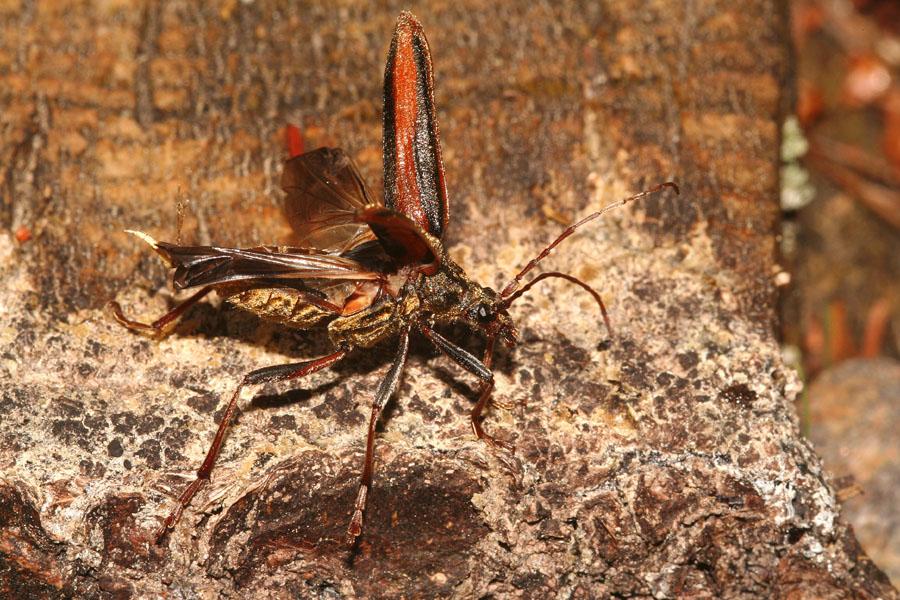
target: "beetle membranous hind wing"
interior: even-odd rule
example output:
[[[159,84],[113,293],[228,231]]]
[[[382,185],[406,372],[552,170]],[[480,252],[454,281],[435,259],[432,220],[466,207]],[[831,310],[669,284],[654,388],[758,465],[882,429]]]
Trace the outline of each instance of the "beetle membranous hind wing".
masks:
[[[381,278],[380,274],[369,270],[356,261],[338,256],[312,253],[301,249],[282,249],[270,247],[263,247],[248,249],[237,249],[201,246],[195,247],[176,246],[159,241],[156,246],[166,254],[176,270],[173,276],[174,286],[179,289],[238,281],[279,279],[284,280],[298,279],[303,280],[373,280]]]
[[[286,163],[282,179],[282,187],[287,194],[285,201],[285,214],[293,230],[296,245],[340,254],[360,243],[374,239],[372,233],[365,225],[354,220],[357,211],[367,205],[379,203],[367,186],[349,156],[341,149],[323,147],[293,158]]]

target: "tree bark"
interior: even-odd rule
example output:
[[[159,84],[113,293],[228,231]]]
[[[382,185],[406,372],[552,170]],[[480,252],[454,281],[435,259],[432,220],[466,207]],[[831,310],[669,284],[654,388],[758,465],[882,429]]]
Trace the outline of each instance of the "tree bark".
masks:
[[[380,189],[380,114],[383,62],[397,12],[353,2],[315,6],[290,2],[23,4],[0,6],[0,278],[0,469],[0,596],[17,598],[128,598],[141,596],[567,598],[630,597],[898,598],[898,594],[862,551],[841,516],[829,475],[799,430],[793,404],[802,384],[782,360],[774,334],[779,130],[788,102],[787,16],[780,1],[627,2],[431,3],[416,10],[431,43],[452,219],[444,244],[477,282],[499,288],[569,223],[608,202],[671,178],[683,194],[660,194],[595,221],[559,247],[541,267],[573,274],[599,289],[610,310],[615,336],[609,341],[592,299],[577,287],[544,283],[510,309],[522,332],[519,346],[495,356],[497,405],[488,411],[484,427],[517,446],[512,454],[473,440],[467,417],[477,396],[477,382],[421,340],[414,344],[400,391],[389,406],[376,443],[376,472],[363,535],[353,553],[341,547],[362,465],[368,404],[393,352],[390,344],[355,352],[339,366],[291,386],[263,387],[245,395],[211,477],[161,546],[153,535],[205,453],[226,400],[244,373],[330,352],[323,332],[293,333],[212,301],[200,303],[164,341],[152,342],[119,327],[103,306],[115,297],[131,316],[151,321],[172,306],[166,271],[146,245],[122,231],[131,228],[174,242],[179,204],[186,204],[183,242],[234,246],[290,242],[278,188],[287,122],[299,125],[307,148],[339,145],[353,155],[373,189]],[[460,328],[443,333],[477,353],[483,343]]]

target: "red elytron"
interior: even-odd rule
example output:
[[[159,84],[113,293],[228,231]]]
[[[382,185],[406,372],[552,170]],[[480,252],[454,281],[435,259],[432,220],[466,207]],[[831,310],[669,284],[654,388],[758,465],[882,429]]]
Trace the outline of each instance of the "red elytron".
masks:
[[[679,191],[671,181],[614,203],[572,225],[517,274],[501,293],[473,282],[446,253],[440,242],[450,218],[434,99],[433,74],[430,50],[421,26],[412,14],[403,12],[398,19],[385,70],[383,132],[384,202],[371,193],[350,158],[340,149],[320,148],[295,157],[286,162],[282,182],[286,196],[286,213],[296,238],[296,247],[263,246],[245,249],[203,246],[182,246],[158,241],[138,232],[174,271],[173,282],[176,289],[201,288],[195,294],[149,326],[126,318],[117,303],[111,303],[117,319],[128,328],[156,336],[212,289],[236,306],[293,328],[325,327],[336,349],[332,354],[309,361],[261,368],[246,375],[231,398],[205,459],[158,533],[158,540],[173,526],[204,480],[208,480],[218,451],[244,386],[299,378],[331,366],[346,357],[353,347],[368,347],[387,338],[397,339],[397,349],[389,370],[376,391],[369,422],[364,467],[348,530],[350,546],[362,532],[363,516],[373,472],[375,426],[383,408],[397,388],[407,357],[410,331],[418,331],[455,362],[481,380],[481,394],[470,415],[476,437],[510,450],[512,446],[487,434],[481,427],[481,414],[489,401],[494,380],[490,367],[496,338],[513,347],[518,333],[506,309],[539,280],[554,276],[573,282],[591,293],[599,305],[608,329],[610,323],[599,295],[584,283],[564,273],[545,272],[521,287],[521,279],[578,227],[617,206],[669,187]],[[481,360],[434,331],[436,324],[462,321],[488,338]],[[296,131],[289,139],[292,149],[303,148]]]

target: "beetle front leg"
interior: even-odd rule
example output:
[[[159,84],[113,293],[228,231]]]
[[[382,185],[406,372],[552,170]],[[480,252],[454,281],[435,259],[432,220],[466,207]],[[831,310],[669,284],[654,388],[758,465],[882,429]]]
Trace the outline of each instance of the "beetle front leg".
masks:
[[[422,325],[420,328],[424,335],[437,346],[439,350],[448,356],[466,370],[481,379],[481,396],[470,414],[474,432],[477,437],[492,445],[500,447],[514,453],[515,446],[508,442],[495,438],[484,431],[480,423],[481,413],[490,399],[494,384],[494,378],[489,366],[492,356],[494,344],[494,337],[489,340],[485,353],[485,362],[481,361],[465,350],[457,346],[427,326]]]
[[[481,394],[478,401],[470,414],[473,430],[477,438],[483,440],[492,445],[498,446],[513,453],[516,447],[508,442],[496,438],[486,433],[481,426],[481,414],[491,399],[494,383],[493,376],[490,382],[482,382],[481,387]],[[489,369],[492,361],[492,356],[494,348],[495,337],[491,337],[488,341],[483,360],[485,367]]]

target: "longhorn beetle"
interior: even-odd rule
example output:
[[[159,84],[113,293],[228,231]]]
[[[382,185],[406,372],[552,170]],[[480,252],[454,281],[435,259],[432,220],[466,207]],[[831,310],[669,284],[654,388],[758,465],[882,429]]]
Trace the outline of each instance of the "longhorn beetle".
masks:
[[[610,336],[611,329],[606,309],[597,291],[569,274],[545,271],[522,286],[522,278],[576,229],[611,209],[669,187],[678,193],[677,185],[669,181],[631,197],[613,203],[568,227],[510,281],[500,293],[471,281],[461,267],[450,258],[440,242],[451,218],[435,108],[432,60],[422,26],[412,14],[404,12],[399,16],[390,46],[384,78],[383,152],[384,200],[371,193],[351,159],[341,149],[321,148],[291,158],[284,167],[285,212],[295,235],[296,247],[262,246],[244,249],[209,246],[184,246],[156,241],[144,233],[131,232],[147,242],[169,267],[174,269],[173,284],[176,289],[201,288],[197,292],[150,325],[127,319],[116,302],[110,304],[116,318],[125,327],[157,338],[180,316],[212,290],[237,307],[292,328],[326,327],[336,351],[314,360],[262,368],[246,374],[231,397],[205,459],[156,535],[158,542],[175,523],[210,472],[244,386],[297,379],[334,365],[356,347],[369,347],[386,338],[397,338],[397,350],[372,402],[364,464],[346,541],[351,547],[362,531],[364,512],[372,479],[375,429],[380,414],[397,387],[407,358],[410,332],[419,331],[442,352],[480,380],[481,394],[469,417],[477,438],[511,451],[513,446],[484,432],[480,417],[490,399],[494,381],[490,366],[496,339],[512,347],[518,332],[508,312],[510,305],[539,281],[553,277],[565,279],[589,292],[598,304]],[[462,322],[487,336],[487,345],[481,360],[435,331],[437,323]]]

